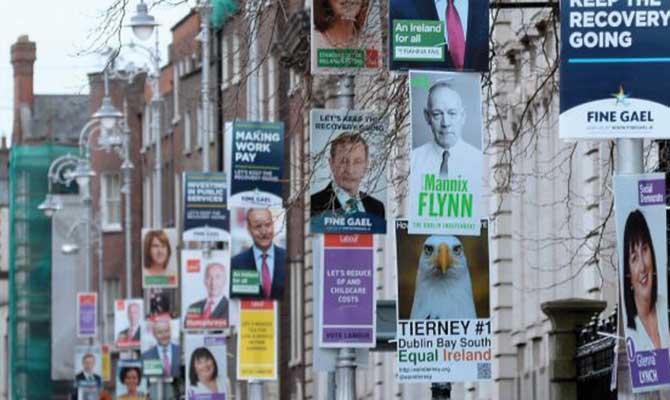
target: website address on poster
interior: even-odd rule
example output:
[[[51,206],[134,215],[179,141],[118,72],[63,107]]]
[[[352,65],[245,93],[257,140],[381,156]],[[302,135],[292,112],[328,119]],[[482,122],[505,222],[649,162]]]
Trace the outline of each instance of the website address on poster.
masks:
[[[476,228],[475,224],[469,223],[461,223],[455,222],[457,223],[441,222],[421,222],[423,223],[414,224],[415,227],[419,229],[453,229],[472,230]]]
[[[443,47],[418,47],[400,46],[396,46],[395,49],[394,59],[401,60],[401,59],[416,60],[443,60]]]

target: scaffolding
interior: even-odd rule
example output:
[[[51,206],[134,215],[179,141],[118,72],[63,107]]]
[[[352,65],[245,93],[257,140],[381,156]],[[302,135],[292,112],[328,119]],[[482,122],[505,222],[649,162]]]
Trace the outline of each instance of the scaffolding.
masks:
[[[41,400],[51,398],[54,389],[50,374],[51,364],[50,354],[51,338],[51,292],[50,288],[51,272],[51,221],[37,207],[44,199],[47,193],[47,175],[49,166],[52,160],[62,155],[77,151],[74,147],[46,144],[37,146],[16,146],[11,148],[10,163],[10,233],[9,286],[10,310],[9,325],[10,347],[10,398],[15,399]]]

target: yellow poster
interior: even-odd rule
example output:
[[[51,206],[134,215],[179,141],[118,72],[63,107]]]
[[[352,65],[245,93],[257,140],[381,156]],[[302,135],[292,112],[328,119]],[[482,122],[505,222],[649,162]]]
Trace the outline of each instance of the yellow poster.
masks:
[[[109,382],[111,379],[111,361],[110,350],[109,345],[102,345],[102,380],[105,382]]]
[[[237,341],[238,354],[237,363],[237,377],[241,380],[277,380],[277,343],[276,302],[271,300],[240,300],[240,326]]]

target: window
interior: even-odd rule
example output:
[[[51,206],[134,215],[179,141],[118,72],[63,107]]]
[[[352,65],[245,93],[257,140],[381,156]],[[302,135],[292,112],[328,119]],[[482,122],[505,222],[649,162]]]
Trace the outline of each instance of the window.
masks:
[[[147,174],[144,178],[143,187],[143,227],[152,227],[152,220],[151,215],[153,206],[152,197],[151,174]]]
[[[104,231],[117,231],[121,230],[121,178],[119,173],[101,173],[101,190],[100,203],[102,218],[102,227]]]
[[[183,133],[183,141],[184,153],[190,153],[191,149],[191,116],[190,111],[187,111],[184,116],[183,122],[184,126]]]
[[[144,109],[142,121],[142,143],[143,147],[148,147],[151,143],[151,131],[150,127],[151,115],[151,109],[150,104],[147,104]]]
[[[230,76],[229,75],[230,71],[228,63],[229,59],[228,44],[229,41],[227,35],[222,38],[221,50],[222,64],[222,69],[221,73],[222,77],[222,89],[226,89],[229,85]]]
[[[173,114],[174,118],[172,122],[174,123],[178,122],[180,114],[179,111],[179,76],[177,67],[173,65]]]
[[[258,100],[258,116],[262,121],[266,121],[265,111],[266,109],[265,104],[267,97],[267,87],[265,84],[265,80],[267,73],[267,65],[266,60],[257,66],[258,90]],[[250,68],[254,68],[254,66],[250,66]],[[251,70],[250,73],[254,73]]]
[[[197,147],[200,148],[202,147],[202,134],[205,127],[203,114],[202,107],[198,106],[197,110],[196,121],[196,133],[197,137],[196,139]]]
[[[268,93],[267,97],[268,121],[277,121],[277,110],[278,90],[277,83],[278,81],[277,76],[278,72],[276,56],[270,54],[268,61],[267,76],[268,74]]]
[[[111,343],[114,339],[114,306],[115,300],[121,298],[120,283],[119,279],[105,279],[103,289],[104,290],[101,307],[104,311],[105,327],[105,332],[103,332],[103,336],[105,343]]]
[[[233,39],[233,72],[232,83],[235,84],[239,83],[241,79],[241,50],[239,36],[236,34],[234,34]]]

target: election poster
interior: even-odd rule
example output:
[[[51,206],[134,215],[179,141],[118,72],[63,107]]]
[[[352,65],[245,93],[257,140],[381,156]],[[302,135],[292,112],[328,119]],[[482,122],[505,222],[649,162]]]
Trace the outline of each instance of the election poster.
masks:
[[[228,207],[282,207],[283,203],[284,163],[284,122],[237,121],[226,123],[225,145],[228,175]]]
[[[456,382],[490,380],[492,363],[492,342],[490,312],[488,234],[487,221],[482,221],[481,236],[431,235],[416,235],[408,233],[408,221],[396,220],[398,314],[397,319],[397,349],[398,377],[400,382]]]
[[[386,168],[391,148],[386,141],[387,124],[374,113],[364,111],[313,109],[310,114],[310,151],[313,171],[310,183],[311,206],[310,211],[310,228],[312,233],[386,233],[386,189],[387,185]]]
[[[118,348],[140,348],[141,324],[144,317],[143,299],[120,299],[115,301],[114,314],[114,321],[115,343]]]
[[[228,226],[227,193],[226,173],[214,172],[206,173],[192,172],[184,172],[183,180],[184,206],[182,239],[186,241],[203,242],[221,242],[229,239]]]
[[[665,175],[661,173],[641,175],[620,175],[614,177],[615,206],[619,281],[625,338],[632,388],[634,393],[653,391],[670,386],[670,340],[668,334],[668,284],[666,228],[666,205],[665,201],[666,189]]]
[[[240,300],[240,320],[239,333],[237,337],[237,345],[238,353],[236,371],[238,380],[277,380],[278,333],[277,326],[277,302],[270,300]]]
[[[280,208],[233,208],[231,212],[231,270],[230,281],[232,298],[262,298],[279,300],[283,298],[288,274],[287,266],[286,237],[286,211]]]
[[[226,354],[227,348],[225,334],[188,334],[184,336],[185,350],[184,361],[186,365],[185,375],[186,379],[186,400],[226,400],[227,389],[229,385],[227,378],[227,369]]]
[[[111,350],[110,345],[104,343],[101,347],[102,352],[101,371],[102,380],[105,382],[111,381],[112,372],[111,363],[112,365],[111,358]]]
[[[563,139],[664,138],[670,137],[667,127],[670,123],[670,93],[664,86],[659,84],[658,77],[670,74],[670,42],[664,39],[670,34],[670,4],[666,1],[578,1],[560,0],[561,17],[560,99],[559,136]]]
[[[143,371],[145,375],[156,375],[168,378],[179,376],[179,372],[181,352],[180,340],[179,319],[172,320],[167,317],[158,317],[156,318],[143,321],[143,328],[141,342],[141,356],[143,363]]]
[[[100,346],[75,346],[74,365],[75,375],[74,379],[76,387],[89,387],[100,388],[102,385],[102,352]]]
[[[76,308],[77,322],[77,338],[95,338],[97,335],[97,293],[93,292],[81,292],[77,294]]]
[[[479,74],[466,73],[410,72],[411,146],[411,156],[409,183],[409,232],[415,234],[445,233],[480,236],[480,221],[486,206],[483,196],[483,171],[481,94]]]
[[[143,228],[142,231],[142,287],[146,289],[154,287],[177,287],[178,283],[177,258],[177,231],[174,229],[153,229]]]
[[[484,72],[489,71],[489,2],[478,0],[446,1],[422,0],[389,0],[389,19],[390,69],[399,71],[416,70],[440,70]]]
[[[381,19],[380,14],[381,8],[379,0],[356,0],[344,2],[334,2],[327,0],[316,0],[312,2],[311,13],[311,70],[313,74],[342,74],[373,73],[378,72],[382,68]]]
[[[147,390],[147,381],[143,373],[141,360],[127,360],[119,360],[117,364],[116,383],[116,399],[121,400],[148,400],[149,398]]]
[[[182,307],[182,325],[185,330],[206,330],[215,329],[220,330],[229,327],[230,320],[229,315],[229,278],[230,274],[229,267],[230,263],[229,250],[211,250],[206,253],[201,250],[183,250],[181,259],[182,267],[181,275],[182,279],[181,291]]]
[[[323,248],[319,283],[322,287],[319,305],[321,309],[318,339],[320,347],[374,347],[376,343],[376,295],[374,259],[374,242],[372,234],[322,234]]]
[[[178,317],[177,298],[177,288],[164,288],[160,287],[158,288],[149,288],[144,291],[145,299],[149,308],[147,314],[150,318],[154,318],[158,316],[170,316],[174,318]]]

